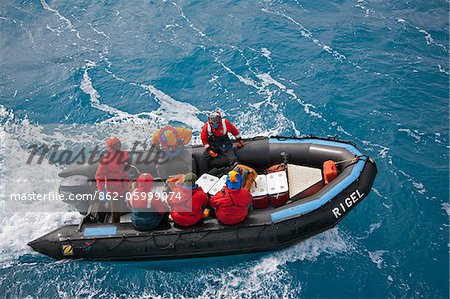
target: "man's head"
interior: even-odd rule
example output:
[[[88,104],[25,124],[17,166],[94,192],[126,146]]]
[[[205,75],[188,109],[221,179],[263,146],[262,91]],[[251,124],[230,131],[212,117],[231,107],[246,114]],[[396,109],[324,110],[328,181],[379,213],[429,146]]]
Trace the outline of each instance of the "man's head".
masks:
[[[152,185],[153,187],[154,180],[153,176],[149,173],[142,173],[138,178],[137,180],[138,186],[143,187],[147,189],[151,189]]]
[[[241,189],[243,182],[243,178],[241,174],[240,174],[236,171],[233,170],[229,172],[226,181],[226,186],[230,189],[238,190]]]
[[[116,137],[108,137],[106,141],[106,146],[108,150],[120,150],[121,148],[121,144],[120,140]]]
[[[208,120],[211,126],[215,128],[217,128],[219,127],[222,120],[222,119],[221,115],[219,111],[213,111],[209,116]]]
[[[184,176],[184,180],[183,184],[190,187],[194,186],[196,181],[197,181],[197,175],[191,172],[192,173],[188,173]]]

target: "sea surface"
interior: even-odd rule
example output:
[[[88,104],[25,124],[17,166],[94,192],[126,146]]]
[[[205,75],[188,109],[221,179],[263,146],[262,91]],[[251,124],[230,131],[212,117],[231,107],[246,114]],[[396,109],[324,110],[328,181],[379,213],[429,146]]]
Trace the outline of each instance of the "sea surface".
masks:
[[[53,165],[26,165],[28,154],[27,145],[42,142],[76,146],[101,144],[110,133],[119,136],[126,147],[134,139],[147,139],[156,127],[167,123],[187,125],[193,129],[197,140],[199,131],[209,112],[219,108],[248,137],[263,135],[301,135],[334,136],[353,141],[377,163],[379,172],[371,194],[335,228],[289,248],[277,252],[207,259],[155,262],[105,262],[55,261],[31,251],[27,242],[64,224],[78,222],[80,215],[68,206],[61,206],[63,212],[32,212],[46,203],[30,202],[30,212],[17,212],[2,205],[0,212],[0,297],[47,298],[209,298],[343,298],[352,297],[449,298],[449,2],[444,0],[418,1],[349,0],[331,1],[319,0],[269,1],[232,0],[210,1],[49,1],[4,1],[0,2],[0,120],[1,126],[0,163],[1,191],[3,195],[12,190],[24,192],[56,191],[60,180],[57,175],[64,167]]]

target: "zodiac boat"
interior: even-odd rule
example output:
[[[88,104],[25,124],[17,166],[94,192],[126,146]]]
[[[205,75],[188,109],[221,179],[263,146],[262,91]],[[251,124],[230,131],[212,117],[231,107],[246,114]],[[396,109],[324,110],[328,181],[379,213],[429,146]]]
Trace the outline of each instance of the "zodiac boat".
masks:
[[[289,137],[258,137],[246,140],[244,148],[236,150],[239,162],[252,167],[261,175],[269,166],[282,162],[283,156],[289,155],[286,176],[288,181],[287,202],[280,206],[272,205],[265,208],[252,210],[245,221],[236,225],[223,225],[213,217],[204,219],[201,223],[191,227],[184,228],[176,226],[173,222],[164,223],[152,231],[145,232],[135,230],[131,222],[125,219],[119,223],[111,223],[107,212],[100,212],[98,202],[89,203],[88,213],[78,225],[65,225],[27,244],[36,251],[56,259],[121,260],[191,258],[276,250],[306,239],[334,227],[358,204],[368,195],[371,190],[378,169],[373,160],[361,152],[354,143],[334,139],[311,136],[301,138]],[[59,190],[61,194],[95,192],[95,173],[97,164],[72,167],[61,172],[62,181]],[[325,184],[322,177],[323,165],[326,160],[336,161],[338,175],[332,181]],[[204,149],[199,145],[193,145],[192,149],[193,155],[193,168],[194,170]],[[142,165],[134,164],[138,172],[149,172],[156,176],[155,164]],[[314,173],[317,180],[308,181]],[[180,173],[180,170],[174,169],[172,173]]]

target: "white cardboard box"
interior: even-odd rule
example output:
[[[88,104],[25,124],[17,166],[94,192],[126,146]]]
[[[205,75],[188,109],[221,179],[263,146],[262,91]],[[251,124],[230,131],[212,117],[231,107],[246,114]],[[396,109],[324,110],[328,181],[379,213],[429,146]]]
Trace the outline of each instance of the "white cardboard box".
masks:
[[[197,179],[196,184],[202,188],[205,193],[208,193],[213,186],[219,181],[219,178],[205,173]]]
[[[213,196],[218,193],[218,192],[222,190],[222,188],[226,185],[226,181],[227,175],[223,175],[216,183],[208,192],[211,196]]]

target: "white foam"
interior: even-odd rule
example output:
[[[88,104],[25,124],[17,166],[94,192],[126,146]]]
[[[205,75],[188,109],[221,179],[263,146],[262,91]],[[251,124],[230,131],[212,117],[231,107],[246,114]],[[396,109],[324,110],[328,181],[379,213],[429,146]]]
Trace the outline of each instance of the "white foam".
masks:
[[[262,82],[261,88],[264,88],[271,84],[272,84],[276,86],[280,89],[284,91],[286,90],[286,86],[274,79],[273,79],[269,73],[261,73],[256,75]]]
[[[295,20],[291,17],[283,13],[271,11],[267,9],[263,8],[262,11],[268,13],[284,17],[293,23],[300,28],[300,34],[304,37],[309,39],[323,50],[333,55],[336,59],[341,60],[347,60],[347,57],[341,53],[335,50],[330,46],[313,37],[313,34],[306,28],[301,24]],[[354,65],[357,66],[358,64],[350,62]]]
[[[266,48],[261,48],[261,54],[268,59],[272,59],[270,55],[271,55],[271,52]]]
[[[406,177],[408,181],[412,183],[413,187],[415,188],[417,192],[421,194],[425,194],[427,190],[426,189],[424,185],[420,182],[416,181],[413,177],[402,170],[400,169],[397,170],[397,171]]]
[[[140,119],[145,116],[157,124],[166,124],[170,121],[175,121],[186,124],[197,130],[202,127],[202,123],[198,117],[201,113],[196,107],[188,103],[177,101],[152,85],[148,84],[143,84],[139,85],[133,82],[129,85],[139,86],[154,96],[160,102],[160,106],[155,112],[142,112],[135,114],[131,114],[100,102],[101,97],[98,91],[94,88],[92,80],[89,74],[89,70],[96,66],[95,62],[88,61],[85,66],[85,68],[80,86],[83,91],[90,96],[90,101],[92,107],[113,115],[114,117],[107,120],[105,122],[124,121],[134,121],[139,123],[148,122],[148,120]],[[118,77],[117,79],[125,82],[126,80]]]
[[[423,34],[427,44],[429,45],[433,45],[439,47],[445,51],[446,52],[448,52],[448,50],[446,46],[440,43],[436,42],[432,36],[428,31],[413,24],[401,18],[397,18],[397,22],[408,25],[412,27],[418,31],[418,32]]]
[[[445,51],[446,52],[448,52],[446,45],[436,42],[430,33],[426,30],[415,25],[403,18],[399,17],[395,18],[397,22],[401,24],[405,27],[407,25],[417,30],[418,32],[423,34],[426,42],[429,45],[434,45],[439,47]],[[364,6],[358,6],[361,8],[366,11],[366,16],[368,16],[369,12],[371,12],[376,13],[372,10],[374,9],[368,9]],[[386,19],[386,17],[380,13],[378,13],[379,17],[383,19]],[[367,5],[367,2],[363,1],[364,0],[357,0],[358,4],[362,1],[364,5]],[[390,77],[389,75],[385,74],[385,76]],[[413,70],[413,72],[417,72],[417,70]],[[389,30],[393,30],[389,27],[388,28]],[[396,82],[398,83],[397,79]],[[419,59],[421,59],[420,56]],[[393,79],[392,76],[391,79]]]
[[[345,130],[342,126],[338,125],[340,126],[337,126],[337,131],[343,133],[348,136],[352,136],[352,134],[351,134]]]
[[[426,190],[424,186],[421,182],[417,182],[413,181],[413,183],[412,181],[413,185],[417,190],[420,194],[423,194],[427,191]]]
[[[372,189],[376,195],[384,199],[388,199],[387,197],[381,194],[379,190],[373,187]]]
[[[81,39],[81,37],[79,33],[74,27],[71,21],[67,18],[60,14],[59,11],[49,6],[45,0],[42,0],[40,1],[44,9],[49,11],[51,12],[59,18],[59,19],[65,23],[66,23],[66,28],[75,33],[78,39]]]
[[[39,165],[35,163],[27,165],[26,162],[29,156],[28,151],[23,147],[30,143],[49,141],[52,137],[46,134],[43,127],[36,125],[31,125],[27,119],[17,122],[12,111],[5,112],[5,108],[1,107],[1,120],[3,125],[0,134],[2,143],[0,147],[1,165],[0,179],[1,183],[1,200],[2,208],[0,212],[0,262],[2,266],[6,266],[17,257],[26,253],[31,253],[31,249],[26,244],[30,241],[64,224],[78,220],[80,216],[79,212],[74,212],[64,203],[56,201],[52,202],[6,202],[6,196],[11,193],[46,193],[50,191],[56,191],[60,180],[57,175],[60,170],[57,166],[46,163]],[[35,212],[40,210],[49,211],[62,211],[60,212]],[[55,134],[54,138],[62,138],[59,134]]]
[[[258,113],[258,109],[251,107],[253,109],[246,109],[235,113],[235,119],[245,120],[238,123],[239,130],[244,137],[261,136],[277,136],[281,135],[288,130],[293,130],[298,137],[301,133],[295,126],[294,122],[288,119],[284,116],[282,112],[273,112],[273,119],[276,123],[267,124],[265,121],[265,116],[260,113]]]
[[[373,252],[368,251],[369,256],[372,261],[372,262],[376,264],[378,269],[382,269],[384,266],[384,261],[382,257],[384,253],[389,252],[385,250],[377,250]]]
[[[191,28],[198,33],[201,37],[209,39],[211,41],[209,38],[204,32],[194,25],[192,21],[188,18],[187,18],[182,9],[177,3],[173,2],[171,3],[178,8],[180,12],[181,17],[187,22],[190,28]]]
[[[189,125],[194,129],[198,130],[202,127],[203,123],[199,120],[198,115],[202,114],[200,110],[194,106],[188,103],[177,101],[162,91],[149,84],[141,84],[140,86],[148,91],[152,94],[159,100],[160,107],[153,113],[164,119],[181,122]]]
[[[240,298],[247,297],[249,293],[254,297],[278,297],[285,298],[298,297],[302,286],[293,281],[293,276],[284,268],[287,263],[314,261],[321,255],[333,255],[337,253],[342,253],[354,249],[353,245],[340,234],[337,228],[335,228],[283,250],[277,251],[243,268],[233,268],[227,269],[219,274],[215,273],[201,276],[198,280],[205,284],[205,291],[198,298],[212,297],[235,298]]]
[[[248,86],[254,87],[255,88],[259,90],[260,88],[257,83],[253,80],[249,78],[245,78],[238,74],[228,67],[223,63],[221,61],[217,60],[218,63],[228,72],[233,75],[241,82]]]
[[[314,36],[311,31],[304,26],[293,18],[283,13],[276,11],[272,11],[262,7],[261,11],[271,14],[283,17],[291,22],[297,26],[301,35],[302,36],[310,40],[324,51],[332,55],[336,60],[348,63],[352,65],[356,68],[365,72],[366,73],[371,73],[376,75],[380,75],[382,73],[374,71],[370,71],[364,68],[356,62],[352,61],[346,57],[343,53],[341,53],[335,49],[316,38]],[[395,80],[394,78],[387,74],[383,75],[389,78]],[[368,16],[370,10],[366,9],[366,16]]]
[[[80,85],[81,90],[90,96],[90,101],[92,107],[111,114],[118,116],[122,118],[133,118],[134,116],[125,112],[105,104],[101,104],[99,100],[100,96],[96,89],[93,86],[92,81],[88,73],[88,68],[84,70],[83,77],[82,81]]]
[[[420,133],[420,132],[416,130],[412,130],[407,128],[401,128],[397,130],[400,132],[405,132],[408,136],[413,137],[416,141],[416,143],[421,141],[421,136],[425,135],[425,133]]]
[[[423,33],[425,36],[425,38],[427,42],[427,44],[432,44],[434,43],[434,39],[432,37],[430,33],[425,30],[417,28],[419,32]]]
[[[93,31],[102,36],[104,36],[104,37],[109,39],[110,38],[109,35],[108,35],[103,31],[97,29],[91,24],[93,23],[88,23],[88,24]]]
[[[446,73],[444,74],[450,75],[450,74],[449,70],[447,70],[439,64],[438,63],[439,72]]]
[[[268,73],[259,73],[254,75],[262,81],[258,82],[250,78],[245,78],[234,71],[218,59],[216,57],[216,60],[226,71],[234,76],[241,82],[248,86],[252,87],[258,90],[258,93],[266,96],[265,100],[259,103],[253,104],[255,108],[259,109],[263,103],[270,103],[276,110],[277,104],[272,102],[273,91],[269,87],[270,85],[274,85],[280,89],[281,91],[290,96],[300,104],[303,108],[306,113],[314,117],[322,118],[322,114],[312,111],[311,112],[311,108],[315,108],[313,104],[306,103],[299,98],[298,98],[293,89],[288,89],[285,85],[280,82],[276,80]]]
[[[373,233],[376,229],[380,228],[382,224],[381,222],[377,222],[379,223],[374,223],[370,225],[369,232],[369,234]]]
[[[26,253],[32,253],[31,249],[27,246],[28,242],[37,238],[65,224],[71,224],[79,221],[81,215],[77,211],[67,212],[18,212],[8,213],[6,212],[0,213],[1,224],[0,229],[0,265],[9,262]]]
[[[375,143],[366,140],[362,140],[362,143],[367,146],[373,146],[379,148],[378,153],[381,158],[388,158],[389,160],[389,164],[392,164],[391,155],[390,157],[389,153],[391,149],[388,147]]]
[[[444,209],[449,217],[450,217],[450,203],[446,202],[447,203],[442,203],[442,209]]]
[[[5,267],[12,260],[23,254],[32,252],[26,244],[33,239],[64,224],[72,222],[78,222],[79,214],[66,204],[57,201],[49,202],[44,201],[36,202],[4,202],[5,196],[11,192],[16,193],[28,194],[33,192],[42,193],[56,192],[61,180],[58,175],[61,170],[58,166],[45,163],[39,164],[34,162],[27,165],[26,162],[29,156],[27,146],[35,143],[60,144],[62,148],[69,146],[78,148],[84,146],[90,148],[96,145],[103,145],[106,136],[115,135],[121,139],[125,147],[130,146],[133,141],[141,141],[148,138],[157,125],[150,119],[143,125],[133,119],[123,120],[119,123],[105,122],[89,125],[75,125],[48,127],[30,123],[28,119],[19,120],[13,112],[0,105],[0,121],[2,125],[0,132],[0,225],[0,264]],[[96,92],[90,85],[88,78],[85,78],[85,90],[94,100],[99,98]],[[34,212],[40,210],[61,212]]]
[[[359,8],[366,13],[365,14],[366,18],[368,15],[369,17],[370,9],[365,6],[368,4],[366,1],[362,0],[356,0],[357,4],[355,4],[355,7]]]

